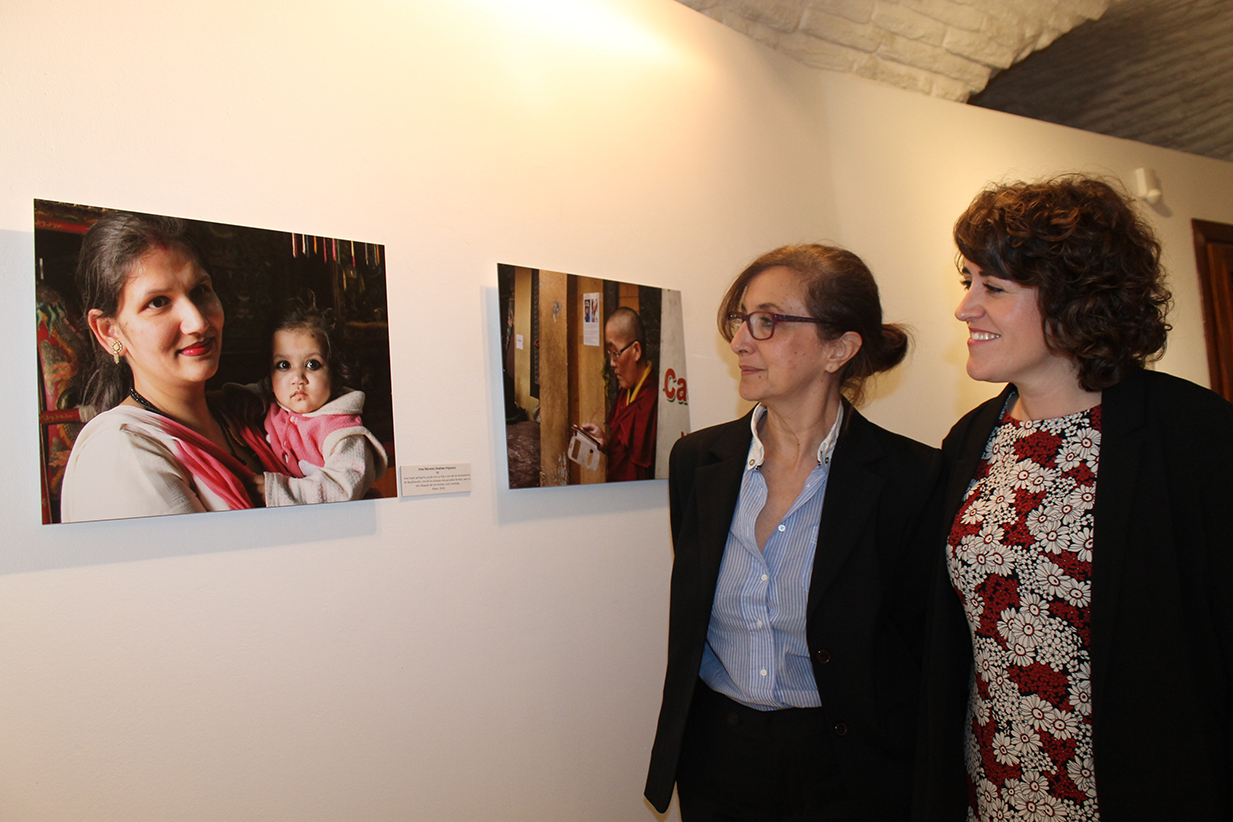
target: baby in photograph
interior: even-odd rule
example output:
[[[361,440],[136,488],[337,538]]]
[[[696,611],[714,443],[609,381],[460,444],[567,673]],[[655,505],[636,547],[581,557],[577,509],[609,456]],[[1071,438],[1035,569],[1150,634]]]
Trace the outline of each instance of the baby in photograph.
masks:
[[[256,480],[267,507],[358,500],[387,469],[387,452],[361,421],[365,393],[342,387],[343,367],[336,347],[330,343],[331,319],[310,300],[291,299],[273,331],[269,394],[261,384],[247,387],[268,401],[264,419],[266,443],[252,443],[267,471]]]

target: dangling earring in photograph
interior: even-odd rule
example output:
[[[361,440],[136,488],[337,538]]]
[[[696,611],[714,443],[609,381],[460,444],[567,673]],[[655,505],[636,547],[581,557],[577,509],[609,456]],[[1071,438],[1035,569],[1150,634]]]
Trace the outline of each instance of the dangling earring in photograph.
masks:
[[[118,340],[114,341],[111,347],[113,355],[113,361],[117,366],[120,362],[120,357],[123,352],[123,344]]]

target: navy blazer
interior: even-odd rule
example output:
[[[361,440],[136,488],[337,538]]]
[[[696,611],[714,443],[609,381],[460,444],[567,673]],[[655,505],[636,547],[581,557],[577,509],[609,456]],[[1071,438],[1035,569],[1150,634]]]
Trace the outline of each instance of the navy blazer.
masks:
[[[876,426],[845,403],[845,418],[831,463],[807,602],[807,641],[824,714],[833,731],[848,791],[877,819],[902,820],[907,816],[923,642],[922,629],[937,530],[926,525],[941,466],[939,451]],[[750,413],[741,419],[694,433],[676,442],[670,458],[670,511],[675,556],[672,574],[667,673],[645,794],[655,808],[663,813],[670,804],[687,717],[698,678],[721,561],[735,509],[751,439]]]
[[[1102,427],[1094,516],[1091,610],[1091,672],[1095,777],[1101,817],[1110,820],[1230,820],[1233,783],[1230,722],[1233,695],[1233,406],[1209,390],[1165,374],[1138,370],[1102,394]],[[964,820],[967,798],[963,735],[972,662],[972,645],[965,615],[940,560],[935,577],[914,814],[915,820]],[[950,474],[945,500],[945,523],[952,523],[1012,389],[1010,385],[1000,396],[974,409],[957,423],[942,445]]]

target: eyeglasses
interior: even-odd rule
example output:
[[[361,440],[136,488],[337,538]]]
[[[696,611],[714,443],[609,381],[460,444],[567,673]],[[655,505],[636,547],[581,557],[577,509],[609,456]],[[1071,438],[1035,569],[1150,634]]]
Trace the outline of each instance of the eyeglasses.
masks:
[[[611,348],[607,348],[605,353],[609,361],[613,361],[633,345],[638,340],[632,340],[619,350],[615,350]]]
[[[777,323],[797,323],[804,322],[822,324],[821,320],[811,317],[795,316],[759,311],[747,313],[732,312],[727,315],[727,331],[729,337],[735,337],[742,325],[746,325],[751,337],[756,340],[768,340],[773,336]]]

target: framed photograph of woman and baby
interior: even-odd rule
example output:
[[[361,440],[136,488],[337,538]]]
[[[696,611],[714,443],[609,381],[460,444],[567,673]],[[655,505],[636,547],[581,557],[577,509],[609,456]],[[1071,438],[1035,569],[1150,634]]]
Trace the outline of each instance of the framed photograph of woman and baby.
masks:
[[[667,478],[669,452],[676,440],[690,431],[681,298],[679,291],[519,266],[498,265],[498,289],[509,485],[511,489]]]
[[[356,500],[396,496],[385,249],[383,245],[91,206],[34,200],[40,465],[43,522],[60,523]]]

